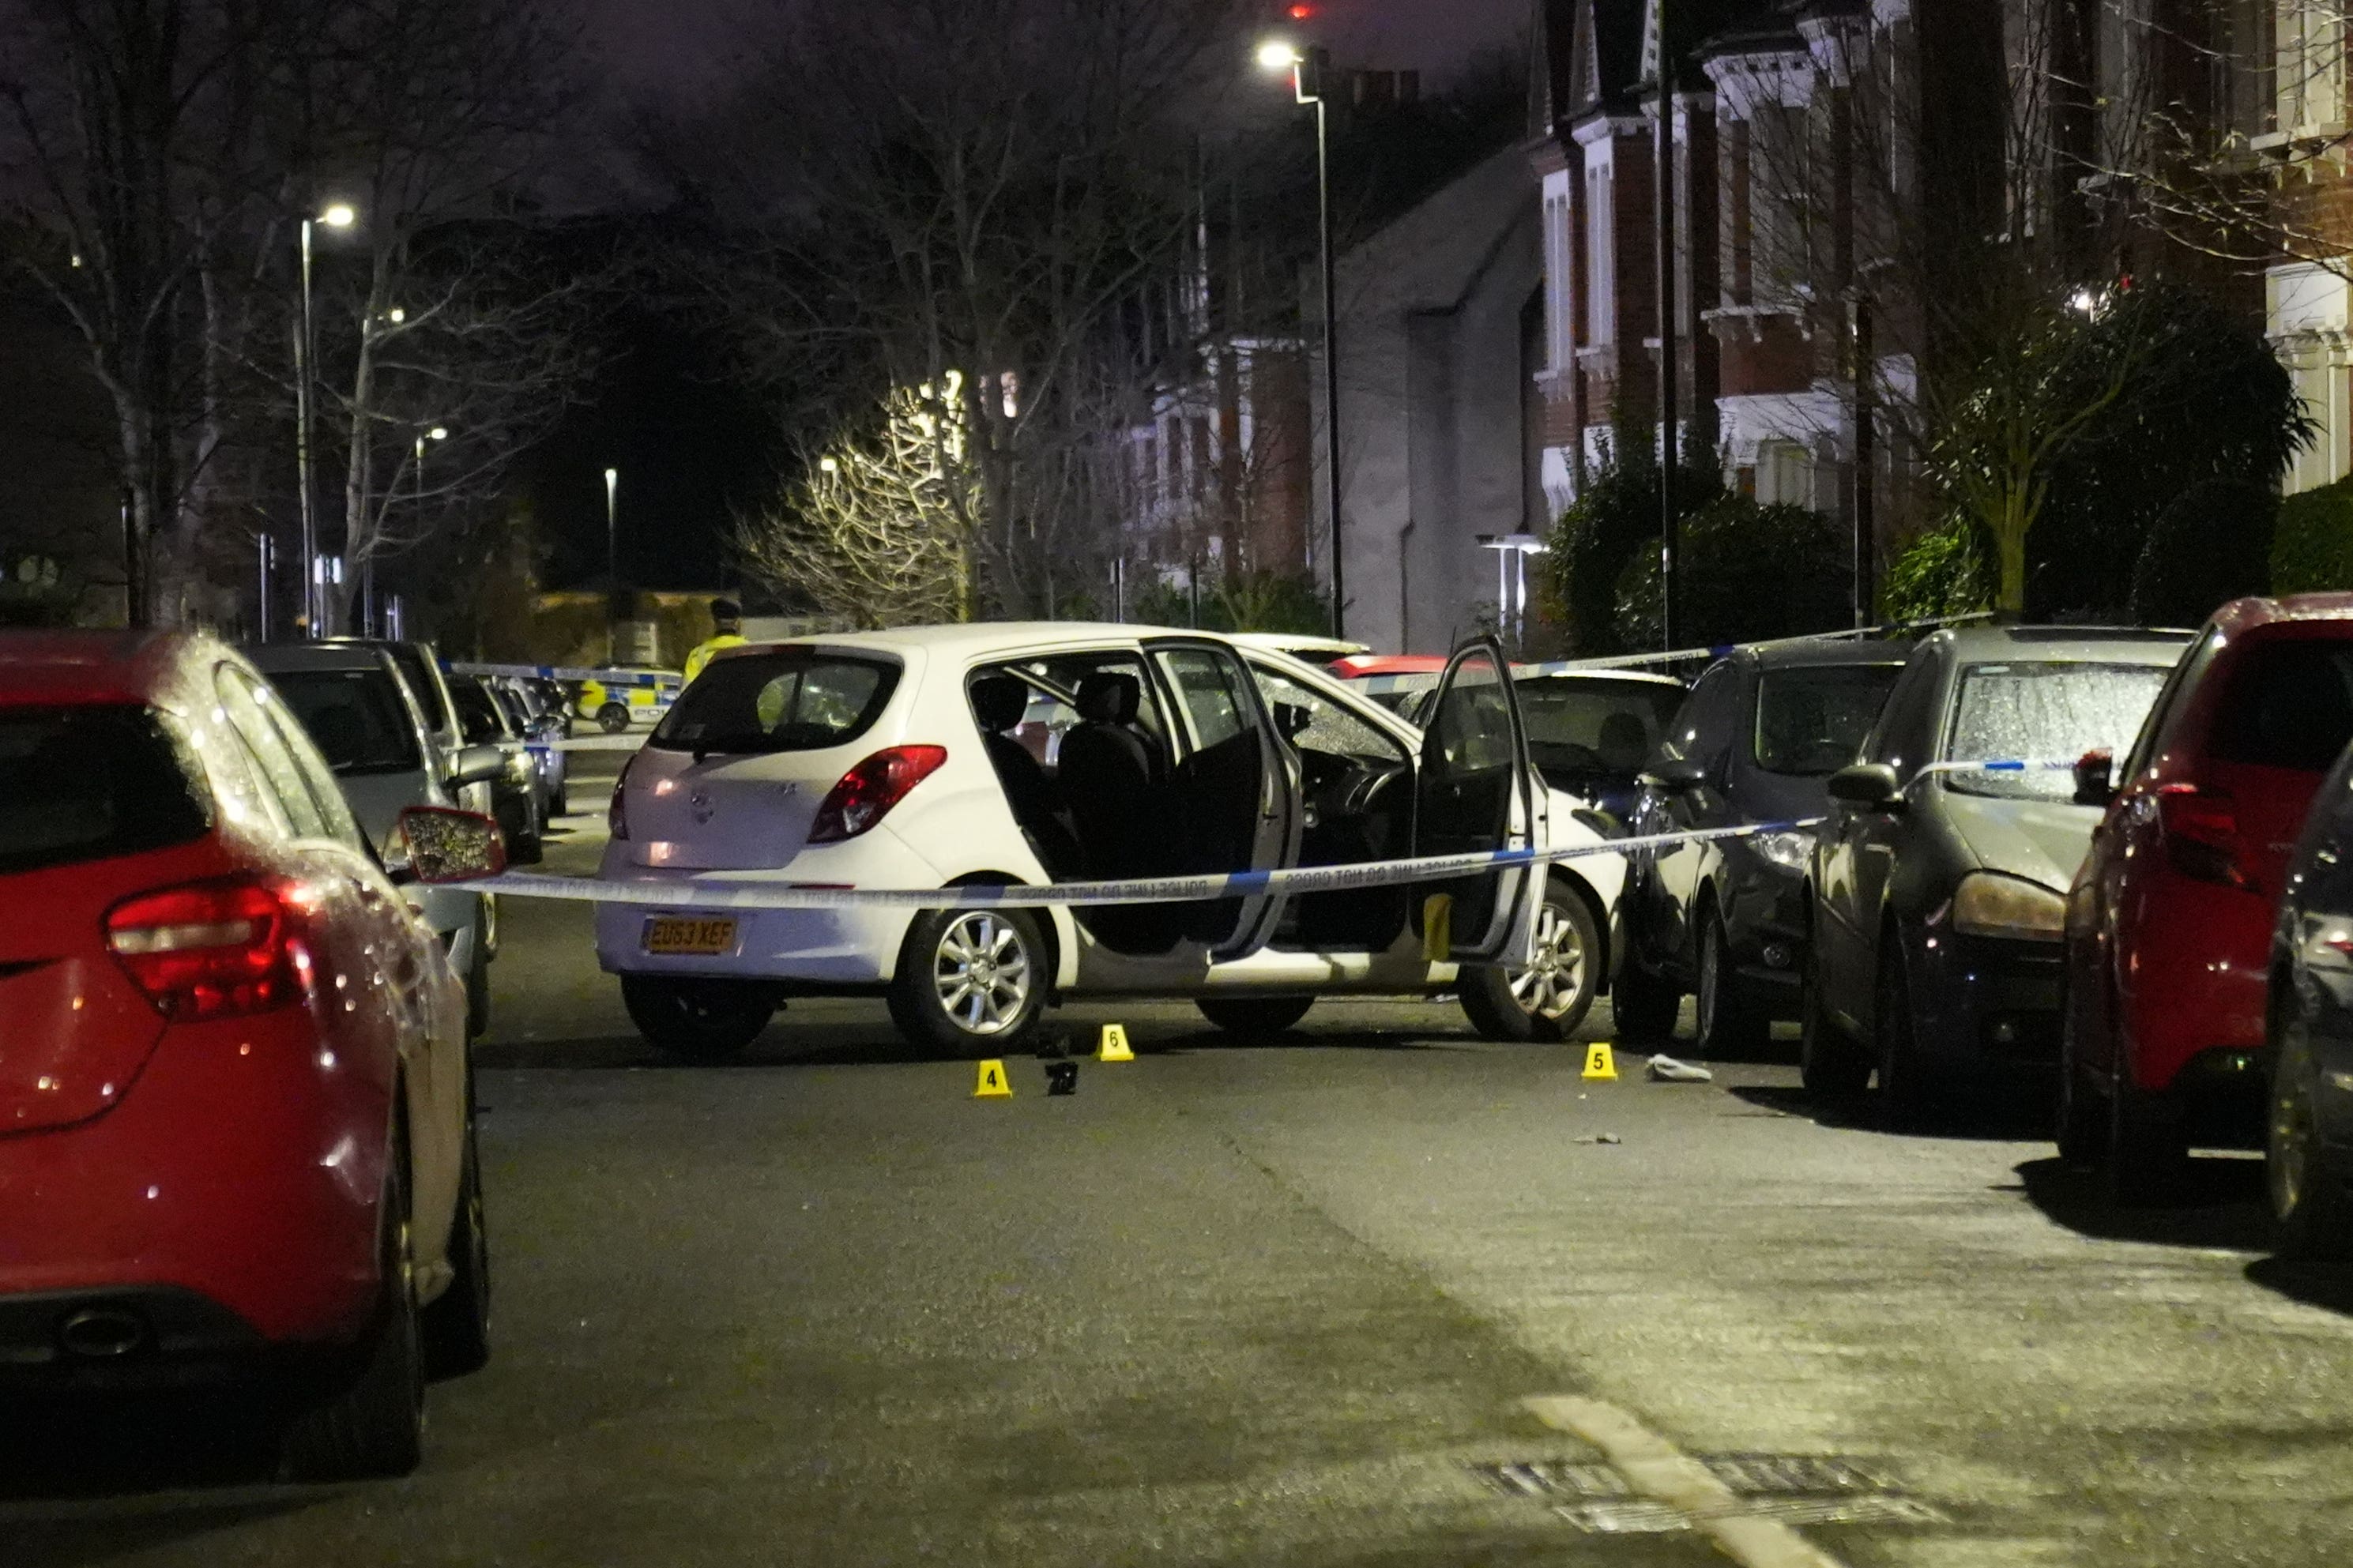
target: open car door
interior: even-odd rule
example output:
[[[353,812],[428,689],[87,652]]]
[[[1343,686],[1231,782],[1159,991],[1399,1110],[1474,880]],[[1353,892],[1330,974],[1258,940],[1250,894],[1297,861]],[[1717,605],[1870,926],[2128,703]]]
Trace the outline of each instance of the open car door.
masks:
[[[1277,738],[1255,682],[1230,647],[1207,641],[1155,637],[1144,646],[1170,700],[1179,743],[1169,818],[1159,829],[1182,846],[1178,860],[1185,873],[1217,873],[1274,869],[1296,864],[1303,817],[1298,764],[1293,752]],[[1231,962],[1258,951],[1273,936],[1284,900],[1265,895],[1171,907],[1185,937],[1204,943],[1213,963]]]
[[[1542,805],[1516,694],[1501,646],[1490,637],[1457,647],[1438,689],[1420,714],[1424,735],[1417,779],[1416,855],[1423,858],[1541,847]],[[1512,865],[1452,881],[1420,884],[1413,900],[1414,918],[1432,958],[1437,956],[1426,924],[1435,895],[1446,896],[1446,956],[1457,963],[1487,964],[1525,961],[1544,883],[1543,868]]]

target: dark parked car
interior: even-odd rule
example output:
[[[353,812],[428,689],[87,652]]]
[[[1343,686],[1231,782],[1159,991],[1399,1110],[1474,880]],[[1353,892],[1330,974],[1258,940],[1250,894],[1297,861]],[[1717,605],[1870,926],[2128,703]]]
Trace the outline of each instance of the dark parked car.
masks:
[[[449,688],[468,746],[494,746],[505,760],[501,773],[491,780],[492,815],[500,825],[510,859],[522,864],[538,863],[543,853],[542,795],[534,761],[510,715],[482,678],[460,675],[450,679]]]
[[[1633,832],[1647,834],[1820,818],[1829,809],[1824,780],[1852,759],[1903,667],[1905,647],[1890,643],[1828,638],[1737,649],[1704,672],[1686,698],[1651,760],[1634,805]],[[1613,994],[1618,1028],[1630,1037],[1670,1035],[1683,994],[1698,996],[1698,1047],[1703,1055],[1735,1055],[1762,1046],[1773,1019],[1797,1016],[1806,923],[1804,873],[1811,836],[1795,829],[1633,854],[1624,904],[1629,953]]]
[[[2266,1174],[2278,1251],[2290,1256],[2343,1258],[2353,1255],[2353,1196],[2346,1186],[2353,1173],[2353,751],[2346,752],[2322,782],[2285,871],[2268,962]]]
[[[2084,759],[2076,798],[2106,807],[2069,899],[2067,991],[2059,1121],[2060,1152],[2073,1163],[2104,1164],[2111,1195],[2125,1202],[2159,1195],[2181,1174],[2189,1145],[2251,1145],[2260,1138],[2261,1075],[2253,1070],[2263,1047],[2274,921],[2291,852],[2322,777],[2353,740],[2353,595],[2238,600],[2213,617],[2163,691],[2119,773],[2104,753]]]
[[[1936,1102],[1938,1083],[1963,1069],[2053,1064],[2058,1054],[2065,894],[2084,857],[2099,808],[2075,803],[2073,762],[2094,748],[2122,749],[2137,732],[2190,634],[2120,629],[1976,626],[1936,632],[1918,645],[1855,763],[1829,780],[1834,814],[1819,832],[1810,864],[1812,911],[1801,1060],[1807,1089],[1828,1098],[1859,1094],[1876,1071],[1883,1114],[1895,1123],[1917,1118]]]
[[[1628,670],[1577,669],[1515,673],[1515,682],[1528,730],[1531,757],[1551,787],[1583,799],[1620,826],[1633,818],[1642,768],[1682,704],[1688,689],[1673,677]],[[1432,675],[1427,689],[1411,691],[1392,707],[1418,724],[1438,679]]]

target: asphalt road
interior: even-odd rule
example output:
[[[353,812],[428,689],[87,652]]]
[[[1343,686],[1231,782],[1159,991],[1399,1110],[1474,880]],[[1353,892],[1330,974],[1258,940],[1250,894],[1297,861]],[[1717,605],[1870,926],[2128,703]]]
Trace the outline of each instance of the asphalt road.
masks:
[[[916,1059],[893,1043],[878,1005],[797,1005],[736,1068],[670,1068],[638,1045],[588,952],[582,910],[510,901],[482,1068],[500,1348],[487,1372],[435,1387],[427,1467],[403,1483],[303,1489],[247,1480],[199,1407],[0,1433],[0,1564],[1103,1564],[1142,1563],[1370,1568],[1521,1564],[1907,1564],[2329,1563],[2353,1560],[2353,1279],[2282,1270],[2266,1258],[2254,1164],[2207,1159],[2194,1205],[2117,1217],[2055,1166],[2026,1100],[1993,1100],[1936,1137],[1817,1121],[1783,1064],[1718,1064],[1712,1085],[1584,1081],[1578,1049],[1489,1047],[1446,1005],[1324,1004],[1282,1044],[1236,1049],[1178,1006],[1072,1010],[1074,1023],[1126,1022],[1140,1060],[1083,1066],[1075,1097],[1048,1099],[1037,1063],[1013,1063],[1014,1099],[975,1101],[970,1067]],[[585,820],[551,858],[575,869],[595,847]]]

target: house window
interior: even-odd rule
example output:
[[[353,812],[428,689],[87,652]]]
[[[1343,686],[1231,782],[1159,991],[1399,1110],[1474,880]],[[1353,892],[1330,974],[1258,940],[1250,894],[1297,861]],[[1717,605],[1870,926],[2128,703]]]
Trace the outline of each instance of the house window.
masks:
[[[1814,503],[1811,454],[1802,443],[1785,438],[1772,438],[1760,443],[1755,474],[1755,497],[1765,504],[1782,503],[1810,507]]]
[[[1588,184],[1588,301],[1587,341],[1597,347],[1613,342],[1615,301],[1614,242],[1610,178],[1612,171],[1606,151],[1599,161],[1589,159],[1586,175]]]
[[[2339,123],[2343,120],[2347,50],[2346,0],[2277,0],[2274,26],[2276,74],[2275,96],[2279,127],[2285,132]]]

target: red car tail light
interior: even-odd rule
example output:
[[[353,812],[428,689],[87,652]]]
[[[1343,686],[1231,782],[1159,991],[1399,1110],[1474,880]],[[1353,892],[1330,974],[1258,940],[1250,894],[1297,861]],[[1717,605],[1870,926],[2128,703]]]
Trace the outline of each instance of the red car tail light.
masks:
[[[280,893],[256,880],[227,879],[192,884],[136,896],[115,906],[104,919],[108,944],[115,959],[164,1016],[177,1023],[268,1013],[294,1000],[301,992],[292,951],[292,910]]]
[[[821,803],[808,834],[809,844],[840,842],[870,830],[915,786],[946,762],[948,753],[944,746],[912,745],[889,748],[864,759],[844,774]]]
[[[2203,791],[2187,783],[2164,785],[2156,792],[2159,821],[2169,863],[2182,875],[2198,880],[2244,888],[2252,885],[2240,862],[2241,841],[2233,803],[2228,795]]]

